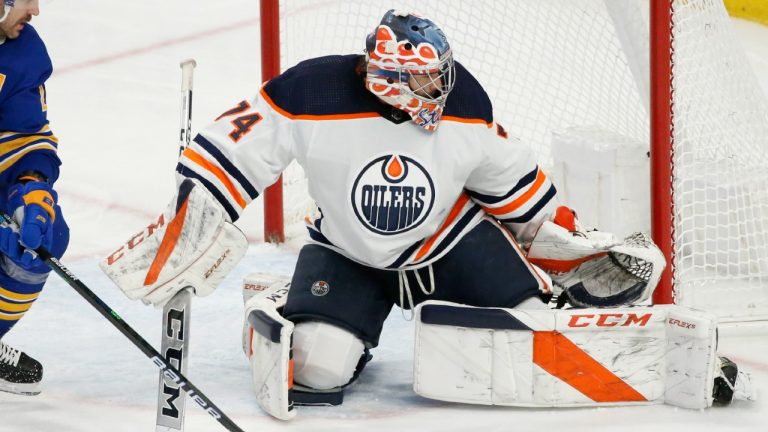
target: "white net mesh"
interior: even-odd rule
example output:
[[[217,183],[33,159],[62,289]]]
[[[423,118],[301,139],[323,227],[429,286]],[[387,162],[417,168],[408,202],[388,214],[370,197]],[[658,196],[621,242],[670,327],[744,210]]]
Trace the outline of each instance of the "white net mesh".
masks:
[[[674,53],[673,57],[674,95],[674,157],[675,253],[676,257],[675,276],[677,299],[681,303],[718,311],[724,316],[743,317],[765,317],[768,313],[768,152],[768,107],[734,32],[721,0],[675,1],[674,6]]]
[[[332,54],[362,53],[365,37],[374,28],[388,7],[419,11],[437,22],[448,36],[457,60],[466,66],[486,88],[493,102],[495,118],[537,152],[543,167],[552,164],[550,149],[553,131],[571,127],[595,126],[648,144],[648,0],[434,0],[377,2],[305,0],[282,0],[280,6],[282,71],[303,59]],[[732,34],[729,19],[720,1],[675,0],[674,50],[675,54],[675,223],[677,299],[680,303],[714,309],[723,316],[768,316],[768,230],[768,159],[768,109],[742,52]],[[285,178],[286,209],[285,222],[289,236],[300,232],[300,221],[312,210],[304,179],[299,167],[291,167]],[[723,295],[733,304],[723,305]]]

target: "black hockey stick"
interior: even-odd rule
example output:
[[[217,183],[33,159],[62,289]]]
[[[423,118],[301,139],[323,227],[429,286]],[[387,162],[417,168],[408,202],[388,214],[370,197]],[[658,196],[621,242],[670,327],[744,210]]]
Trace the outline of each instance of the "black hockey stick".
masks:
[[[228,430],[235,432],[245,432],[228,417],[206,396],[174,367],[169,363],[165,361],[162,355],[120,317],[118,313],[106,304],[54,256],[41,247],[34,251],[49,267],[63,279],[102,315],[111,323],[150,359],[168,379],[177,384],[179,388],[184,390],[189,396],[193,400]],[[0,212],[0,216],[11,226],[17,226],[16,222],[4,212]]]

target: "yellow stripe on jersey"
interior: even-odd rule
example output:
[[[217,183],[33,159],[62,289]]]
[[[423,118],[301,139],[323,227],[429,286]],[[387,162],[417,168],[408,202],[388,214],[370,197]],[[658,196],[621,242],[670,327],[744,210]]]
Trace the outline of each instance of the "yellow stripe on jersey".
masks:
[[[18,302],[32,302],[38,298],[39,293],[29,294],[22,294],[13,292],[1,287],[0,288],[0,297],[13,301]]]
[[[39,87],[40,96],[40,100],[43,113],[47,111],[47,105],[45,93],[45,88],[42,84]]]
[[[59,140],[53,135],[46,136],[35,134],[31,135],[18,135],[20,137],[0,144],[0,172],[4,171],[17,162],[20,158],[34,150],[48,150],[57,151],[56,145]],[[8,154],[17,151],[9,157]]]
[[[6,79],[6,75],[1,73],[0,74],[0,92],[2,92],[2,90],[4,83]]]
[[[0,148],[0,158],[4,155],[31,143],[43,139],[58,144],[58,139],[53,135],[43,135],[39,132],[34,134],[24,134],[15,139],[12,139],[4,143]]]
[[[0,131],[0,140],[15,135],[30,135],[28,134],[22,134],[18,132],[6,131]],[[41,129],[34,133],[38,134],[42,134],[47,133],[51,131],[50,126],[51,125],[45,124]]]
[[[25,303],[11,303],[1,300],[0,301],[0,313],[10,313],[25,312],[31,308],[33,302]]]
[[[21,319],[25,314],[27,312],[13,313],[4,313],[0,312],[0,320],[9,321],[17,321]]]

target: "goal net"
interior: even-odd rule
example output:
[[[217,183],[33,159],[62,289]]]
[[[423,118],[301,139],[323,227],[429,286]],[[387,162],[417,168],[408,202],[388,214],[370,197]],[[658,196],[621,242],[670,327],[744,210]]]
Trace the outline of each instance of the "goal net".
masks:
[[[552,135],[570,128],[594,128],[651,148],[649,88],[663,82],[670,84],[672,113],[669,122],[673,147],[669,160],[671,175],[655,170],[649,175],[665,175],[671,183],[671,191],[642,191],[651,202],[669,202],[675,211],[670,215],[673,295],[676,303],[711,310],[726,319],[741,320],[768,319],[768,106],[731,27],[731,22],[721,0],[664,0],[657,4],[671,8],[672,74],[662,78],[649,67],[649,27],[665,23],[650,23],[649,0],[433,0],[376,2],[316,0],[280,0],[280,71],[304,59],[331,54],[363,53],[365,36],[374,29],[387,7],[415,10],[437,22],[448,36],[456,60],[465,65],[484,86],[493,102],[495,119],[535,151],[543,167],[553,168]],[[301,168],[292,165],[284,175],[285,221],[287,236],[301,235],[302,220],[314,209]]]

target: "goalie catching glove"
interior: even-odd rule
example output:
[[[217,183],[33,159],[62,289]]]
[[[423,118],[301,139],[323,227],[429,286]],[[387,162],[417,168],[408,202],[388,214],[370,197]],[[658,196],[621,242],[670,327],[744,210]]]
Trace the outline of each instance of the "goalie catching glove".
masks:
[[[225,211],[212,195],[197,181],[188,178],[180,184],[177,195],[157,221],[133,237],[116,251],[99,263],[100,267],[130,299],[140,299],[145,303],[161,307],[179,291],[188,287],[193,288],[196,295],[205,296],[211,293],[244,255],[248,244],[244,234],[226,219]]]
[[[555,286],[555,295],[566,293],[571,304],[578,307],[611,307],[641,303],[647,299],[657,284],[665,265],[665,260],[661,252],[647,235],[637,232],[619,241],[611,234],[594,230],[586,231],[580,228],[573,212],[568,207],[559,207],[552,221],[544,222],[533,239],[528,250],[528,259],[550,275]]]

